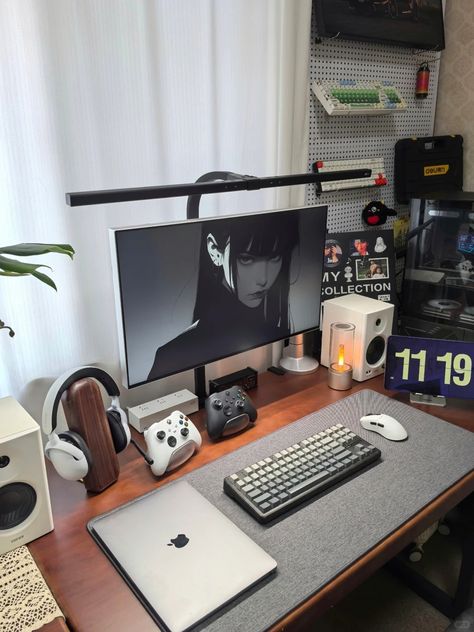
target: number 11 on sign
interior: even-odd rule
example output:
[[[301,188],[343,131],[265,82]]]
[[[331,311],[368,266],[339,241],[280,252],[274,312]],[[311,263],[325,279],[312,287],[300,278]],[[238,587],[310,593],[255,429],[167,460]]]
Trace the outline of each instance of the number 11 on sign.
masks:
[[[395,357],[403,358],[402,379],[405,380],[409,380],[410,363],[410,359],[417,360],[419,361],[418,376],[417,380],[420,382],[423,382],[425,378],[426,350],[421,350],[417,353],[412,353],[409,348],[405,348],[403,351],[395,353]]]

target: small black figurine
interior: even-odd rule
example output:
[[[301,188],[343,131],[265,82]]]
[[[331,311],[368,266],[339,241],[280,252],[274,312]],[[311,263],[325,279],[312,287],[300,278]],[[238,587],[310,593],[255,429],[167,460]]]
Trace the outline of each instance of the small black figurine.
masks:
[[[365,223],[370,226],[379,226],[385,224],[388,216],[396,216],[397,214],[395,210],[387,207],[383,202],[379,201],[372,201],[363,209],[362,214],[362,218]]]

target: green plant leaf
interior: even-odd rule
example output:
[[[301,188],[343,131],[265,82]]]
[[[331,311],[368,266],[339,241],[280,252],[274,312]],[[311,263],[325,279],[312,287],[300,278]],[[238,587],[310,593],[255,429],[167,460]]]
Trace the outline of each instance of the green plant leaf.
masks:
[[[54,282],[50,277],[43,273],[36,271],[31,273],[34,277],[51,287],[55,290],[57,290],[57,288]]]
[[[49,266],[34,264],[27,264],[11,258],[0,255],[0,275],[13,277],[18,276],[26,276],[31,275],[56,290],[58,289],[51,278],[37,269],[44,267],[51,269]]]
[[[0,253],[10,254],[17,256],[28,256],[41,255],[51,253],[65,254],[72,258],[75,252],[71,245],[67,244],[54,244],[32,243],[24,243],[3,247],[0,248]]]
[[[33,264],[25,263],[9,257],[5,257],[2,255],[0,255],[0,269],[1,269],[7,272],[13,272],[19,274],[33,274],[34,271],[41,267],[45,267],[51,269],[50,267],[43,264]]]
[[[18,273],[14,272],[4,271],[0,269],[0,276],[15,277],[28,276],[28,274],[26,273]]]
[[[0,248],[0,268],[0,276],[13,277],[26,276],[31,275],[55,290],[57,290],[55,283],[49,276],[39,271],[39,268],[46,268],[51,269],[50,266],[42,264],[35,264],[25,263],[9,256],[3,256],[3,254],[12,255],[21,257],[26,256],[26,257],[51,253],[65,254],[72,259],[75,252],[71,245],[67,244],[22,243],[14,245]],[[0,320],[0,329],[7,329],[11,338],[16,334],[10,327]]]

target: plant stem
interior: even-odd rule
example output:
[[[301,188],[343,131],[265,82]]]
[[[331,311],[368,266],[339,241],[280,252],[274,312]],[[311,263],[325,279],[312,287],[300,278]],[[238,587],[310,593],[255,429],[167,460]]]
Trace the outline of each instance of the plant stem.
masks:
[[[16,334],[15,333],[12,328],[7,325],[1,320],[0,321],[0,331],[1,329],[5,329],[9,330],[9,336],[12,337]]]

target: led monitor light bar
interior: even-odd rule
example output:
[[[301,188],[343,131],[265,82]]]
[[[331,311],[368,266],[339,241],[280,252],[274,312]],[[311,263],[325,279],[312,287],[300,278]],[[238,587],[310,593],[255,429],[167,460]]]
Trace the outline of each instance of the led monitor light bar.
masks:
[[[66,193],[66,203],[71,206],[77,206],[135,201],[171,197],[194,196],[205,194],[237,191],[242,190],[254,190],[312,183],[316,184],[320,193],[320,186],[322,182],[337,181],[351,179],[367,178],[371,176],[371,169],[359,169],[317,174],[311,173],[265,177],[243,176],[236,174],[231,174],[235,179],[156,186],[96,191],[74,192]]]

